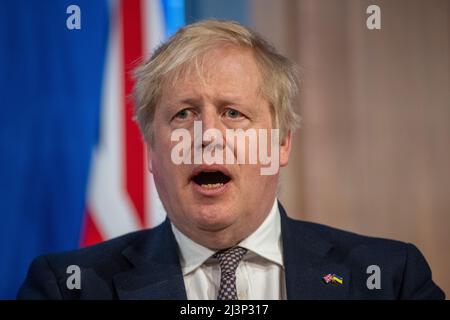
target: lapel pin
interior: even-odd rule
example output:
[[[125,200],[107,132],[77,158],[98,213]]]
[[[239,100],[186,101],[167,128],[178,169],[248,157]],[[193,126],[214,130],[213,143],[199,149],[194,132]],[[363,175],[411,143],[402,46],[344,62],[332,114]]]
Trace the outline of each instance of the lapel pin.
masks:
[[[332,283],[337,284],[338,284],[342,285],[343,283],[343,278],[334,274],[333,275]]]
[[[326,284],[330,283],[332,280],[333,276],[332,274],[328,274],[326,275],[322,278],[323,280]]]
[[[341,277],[335,274],[328,274],[322,277],[323,281],[327,284],[331,283],[339,285],[342,285],[343,283],[343,277]]]

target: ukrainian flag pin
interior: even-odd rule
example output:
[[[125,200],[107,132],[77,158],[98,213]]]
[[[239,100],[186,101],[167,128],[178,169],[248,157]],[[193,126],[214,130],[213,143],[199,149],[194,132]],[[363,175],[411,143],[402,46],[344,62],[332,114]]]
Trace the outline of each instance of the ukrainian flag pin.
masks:
[[[342,285],[343,283],[343,277],[341,277],[337,275],[333,274],[332,283]]]
[[[322,277],[323,281],[327,284],[331,283],[339,285],[342,285],[343,283],[343,277],[341,277],[335,274],[328,274]]]

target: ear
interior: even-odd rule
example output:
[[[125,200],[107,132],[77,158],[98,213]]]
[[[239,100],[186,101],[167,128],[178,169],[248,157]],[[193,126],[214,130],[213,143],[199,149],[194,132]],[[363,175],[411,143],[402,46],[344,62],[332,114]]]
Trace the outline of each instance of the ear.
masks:
[[[291,151],[292,132],[290,131],[288,131],[284,138],[281,142],[280,147],[280,166],[283,167],[287,165],[289,160],[290,151]]]
[[[150,145],[147,142],[146,146],[147,154],[147,166],[149,171],[153,174],[152,165],[152,155],[153,151]]]

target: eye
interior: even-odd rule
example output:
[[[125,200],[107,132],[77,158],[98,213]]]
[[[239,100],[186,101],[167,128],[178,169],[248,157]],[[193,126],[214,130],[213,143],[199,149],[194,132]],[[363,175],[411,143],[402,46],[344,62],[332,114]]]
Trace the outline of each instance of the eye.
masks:
[[[227,109],[225,112],[225,116],[226,116],[232,119],[238,119],[244,116],[242,113],[234,109]]]
[[[176,113],[176,115],[172,118],[174,119],[178,119],[183,120],[187,119],[192,115],[192,111],[188,109],[184,109]]]

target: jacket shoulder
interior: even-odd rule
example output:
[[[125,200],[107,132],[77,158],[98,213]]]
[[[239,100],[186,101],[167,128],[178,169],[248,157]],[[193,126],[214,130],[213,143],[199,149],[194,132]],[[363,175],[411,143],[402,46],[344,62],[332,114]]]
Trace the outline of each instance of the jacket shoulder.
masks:
[[[160,226],[150,229],[133,232],[92,246],[79,249],[58,253],[42,255],[35,258],[30,265],[26,278],[17,295],[17,299],[54,299],[77,298],[76,294],[76,290],[67,290],[67,279],[74,271],[74,267],[79,269],[83,279],[83,288],[82,293],[94,294],[91,298],[110,299],[114,298],[112,287],[112,280],[115,275],[129,269],[131,265],[126,257],[122,253],[125,249],[145,239],[154,237]]]
[[[78,249],[67,251],[43,255],[39,257],[44,257],[50,261],[54,265],[64,264],[68,262],[78,262],[82,264],[86,263],[91,264],[101,263],[107,261],[105,260],[119,256],[124,249],[129,246],[138,241],[147,233],[152,232],[151,228],[150,230],[143,230],[130,233],[93,245]]]
[[[290,219],[300,229],[307,229],[313,232],[320,237],[330,242],[330,243],[343,249],[353,249],[359,246],[369,246],[376,248],[394,250],[404,250],[408,244],[404,242],[387,238],[368,236],[345,230],[328,226],[322,224]]]
[[[353,275],[360,283],[364,283],[369,275],[369,266],[377,266],[381,272],[382,286],[392,292],[397,299],[444,299],[446,294],[433,282],[431,270],[424,256],[414,244],[384,238],[367,236],[317,223],[289,219],[291,224],[299,232],[305,232],[313,234],[316,239],[321,239],[329,243],[331,248],[330,255],[333,259],[347,265],[351,270]]]

